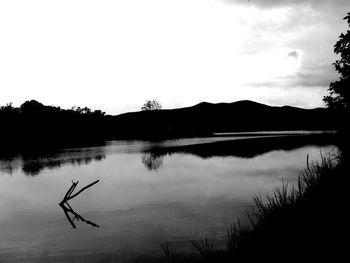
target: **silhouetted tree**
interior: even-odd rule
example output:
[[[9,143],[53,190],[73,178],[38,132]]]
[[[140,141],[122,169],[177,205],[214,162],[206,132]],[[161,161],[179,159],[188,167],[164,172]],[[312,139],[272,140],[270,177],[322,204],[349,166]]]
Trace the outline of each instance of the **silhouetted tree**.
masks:
[[[5,106],[1,106],[0,108],[0,112],[2,112],[6,114],[9,114],[17,111],[17,109],[13,107],[13,105],[11,101],[9,104],[8,102]]]
[[[92,112],[94,113],[93,114],[97,116],[104,116],[106,113],[100,110],[96,110]]]
[[[142,111],[159,110],[162,108],[161,104],[157,100],[153,99],[155,100],[147,100],[141,108]]]
[[[43,112],[45,107],[43,104],[35,100],[31,100],[23,103],[20,107],[22,113],[27,114],[35,114]]]
[[[59,106],[47,106],[35,100],[25,101],[19,108],[13,107],[11,103],[4,106],[0,106],[0,122],[1,126],[0,133],[0,143],[6,147],[13,148],[11,145],[15,144],[17,148],[33,147],[34,145],[38,148],[45,148],[50,145],[62,147],[71,144],[79,144],[83,142],[97,142],[109,138],[110,134],[108,127],[109,120],[105,113],[100,110],[94,111],[87,107],[74,107],[68,110],[60,108]]]
[[[342,110],[348,112],[350,107],[350,30],[347,30],[347,32],[340,35],[338,40],[334,47],[334,52],[341,55],[341,58],[334,63],[335,70],[339,73],[340,79],[330,84],[328,91],[331,93],[329,95],[324,97],[324,101],[325,101],[328,107],[335,109]],[[350,12],[348,15],[343,19],[348,21],[347,22],[350,28]]]

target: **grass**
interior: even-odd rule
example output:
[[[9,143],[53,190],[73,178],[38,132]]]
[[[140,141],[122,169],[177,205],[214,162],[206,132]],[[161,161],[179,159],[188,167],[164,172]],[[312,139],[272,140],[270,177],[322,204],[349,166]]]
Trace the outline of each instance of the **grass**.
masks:
[[[343,231],[349,226],[345,215],[348,205],[348,185],[349,159],[345,154],[341,156],[321,156],[320,162],[310,164],[307,157],[307,167],[299,174],[297,186],[289,186],[287,182],[283,182],[281,187],[275,190],[272,195],[266,197],[256,196],[254,200],[254,207],[247,213],[251,224],[243,225],[238,221],[228,228],[226,246],[225,250],[218,251],[214,249],[214,240],[210,240],[207,236],[199,241],[191,241],[192,246],[199,252],[199,257],[186,258],[177,253],[173,257],[167,244],[163,249],[170,262],[273,262],[312,262],[328,260],[328,262],[338,262],[346,250],[345,243],[341,241],[344,235]]]
[[[289,187],[288,182],[283,181],[281,187],[274,190],[273,195],[266,197],[267,201],[264,201],[261,196],[254,197],[255,209],[248,214],[251,222],[254,227],[257,227],[270,217],[273,217],[277,214],[298,205],[311,195],[323,181],[328,179],[328,178],[336,168],[338,164],[337,157],[324,157],[321,153],[321,161],[313,163],[312,162],[311,167],[307,161],[307,168],[299,174],[297,187]]]
[[[167,262],[172,263],[183,262],[183,258],[182,255],[173,250],[170,249],[169,246],[168,242],[165,242],[161,244],[161,247],[164,253]]]
[[[193,246],[199,253],[204,260],[208,259],[209,258],[213,255],[215,239],[208,239],[208,237],[206,235],[205,238],[198,241],[192,240],[190,241]]]

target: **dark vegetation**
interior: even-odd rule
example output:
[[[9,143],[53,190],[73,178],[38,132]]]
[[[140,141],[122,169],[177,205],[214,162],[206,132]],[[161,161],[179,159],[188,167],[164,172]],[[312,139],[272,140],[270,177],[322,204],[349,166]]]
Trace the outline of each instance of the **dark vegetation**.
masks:
[[[324,100],[329,107],[339,110],[345,110],[349,113],[350,97],[350,92],[349,88],[350,84],[350,29],[344,34],[342,32],[339,38],[334,47],[334,52],[341,57],[333,64],[336,70],[340,76],[340,79],[336,81],[331,83],[329,89],[329,95],[325,96]],[[346,20],[350,28],[350,13],[343,19]]]
[[[85,106],[85,108],[75,107],[67,110],[54,106],[46,106],[34,100],[24,102],[19,108],[14,108],[11,104],[1,107],[0,112],[0,121],[1,125],[0,136],[0,141],[2,148],[6,148],[13,151],[17,148],[30,148],[31,152],[41,148],[63,147],[67,145],[78,145],[84,142],[89,142],[89,144],[100,142],[106,135],[106,120],[105,113],[99,110],[93,111]]]
[[[340,55],[340,59],[336,60],[333,65],[340,77],[337,81],[331,83],[329,89],[328,88],[329,94],[323,98],[329,109],[333,110],[343,121],[341,127],[342,130],[350,131],[350,127],[348,119],[350,115],[350,29],[345,33],[341,33],[338,40],[334,46],[334,52],[338,55]],[[349,27],[350,28],[350,13],[343,19],[346,20]]]
[[[177,137],[209,136],[216,132],[262,131],[281,130],[329,130],[337,128],[339,123],[332,111],[323,108],[311,109],[304,109],[286,106],[282,107],[273,107],[250,101],[242,101],[231,103],[221,103],[217,104],[203,103],[190,107],[170,110],[147,110],[139,112],[128,113],[115,116],[110,116],[99,110],[92,111],[88,108],[75,107],[71,109],[64,109],[54,106],[46,106],[34,100],[24,102],[18,109],[9,104],[0,108],[0,143],[3,149],[6,145],[8,149],[29,148],[31,152],[36,149],[45,148],[99,144],[108,139],[147,139],[158,140]]]
[[[142,111],[145,111],[158,110],[162,109],[162,106],[160,102],[154,99],[152,100],[147,100],[141,108]]]

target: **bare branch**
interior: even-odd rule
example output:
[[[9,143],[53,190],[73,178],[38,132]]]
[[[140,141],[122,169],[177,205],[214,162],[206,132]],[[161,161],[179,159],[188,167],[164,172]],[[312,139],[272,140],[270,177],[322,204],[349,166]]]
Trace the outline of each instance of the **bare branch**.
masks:
[[[67,201],[75,197],[88,188],[99,182],[99,180],[96,180],[96,181],[84,187],[76,193],[73,195],[70,194],[66,199],[66,201]]]

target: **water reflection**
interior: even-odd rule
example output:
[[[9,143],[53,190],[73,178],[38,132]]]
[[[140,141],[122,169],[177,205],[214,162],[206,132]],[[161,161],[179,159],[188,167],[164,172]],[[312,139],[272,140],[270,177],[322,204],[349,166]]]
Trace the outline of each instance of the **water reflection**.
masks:
[[[93,222],[85,219],[78,213],[74,211],[72,207],[70,206],[68,202],[64,202],[59,204],[60,206],[63,210],[67,219],[73,228],[76,229],[76,225],[74,223],[75,220],[79,221],[79,220],[94,227],[100,227],[100,226]]]
[[[312,135],[276,136],[265,136],[246,138],[236,138],[229,140],[226,137],[203,140],[194,139],[191,141],[175,140],[162,143],[145,143],[147,142],[130,143],[120,146],[120,142],[116,144],[112,144],[108,147],[102,146],[103,147],[80,148],[68,150],[64,150],[60,152],[43,154],[23,153],[15,155],[0,155],[0,172],[11,175],[17,170],[21,170],[26,175],[32,177],[38,175],[46,169],[54,170],[66,165],[78,166],[87,165],[94,161],[100,161],[106,158],[105,150],[115,153],[115,150],[123,152],[119,149],[124,147],[125,152],[130,153],[142,151],[141,162],[148,171],[156,172],[164,166],[164,156],[178,153],[191,154],[202,158],[223,157],[253,158],[266,153],[277,150],[294,150],[309,145],[322,146],[333,145],[334,139],[331,135],[317,134]]]
[[[17,170],[20,169],[21,165],[21,163],[18,158],[17,156],[0,156],[0,172],[11,175]]]
[[[66,165],[78,166],[90,164],[93,161],[100,161],[106,158],[103,147],[98,147],[94,148],[90,148],[89,150],[83,149],[78,149],[70,151],[60,152],[56,153],[38,154],[32,154],[24,153],[17,155],[12,156],[0,155],[0,172],[11,175],[17,170],[21,169],[24,174],[31,177],[39,175],[44,169],[54,170]]]
[[[156,147],[150,149],[145,153],[148,153],[149,163],[154,159],[159,158],[165,155],[170,155],[176,153],[192,154],[202,158],[221,157],[253,158],[272,151],[281,150],[294,150],[308,145],[321,146],[325,146],[334,144],[334,136],[320,134],[318,135],[314,135],[274,136],[262,136],[257,138],[245,139],[240,139],[228,141],[218,141],[216,142],[188,145]],[[145,163],[143,157],[141,162]]]
[[[64,165],[76,165],[80,166],[83,165],[87,165],[93,161],[100,161],[104,159],[105,159],[105,155],[102,155],[98,154],[95,156],[73,157],[71,157],[67,159],[51,159],[53,158],[45,159],[40,159],[42,158],[35,159],[29,158],[31,159],[23,159],[22,171],[28,176],[36,176],[40,174],[44,169],[50,169],[50,170],[59,168]]]
[[[162,167],[163,165],[163,155],[161,155],[151,152],[144,152],[142,156],[142,162],[148,171],[156,171]]]

